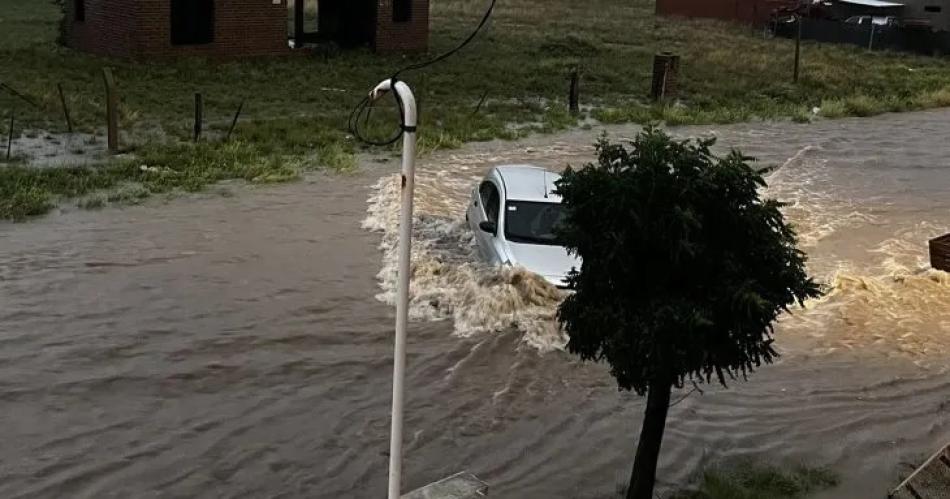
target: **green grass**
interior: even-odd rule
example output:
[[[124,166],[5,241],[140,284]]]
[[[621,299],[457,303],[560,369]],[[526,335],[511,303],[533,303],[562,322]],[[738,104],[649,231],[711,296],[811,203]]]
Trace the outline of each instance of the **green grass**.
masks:
[[[796,465],[780,467],[768,464],[763,464],[747,459],[739,459],[726,464],[716,465],[702,472],[696,485],[665,494],[655,496],[667,499],[806,499],[817,493],[831,489],[838,485],[839,481],[837,474],[825,468]],[[627,489],[626,484],[618,484],[614,492],[604,495],[582,496],[620,499],[625,497]]]
[[[102,207],[106,202],[114,203],[138,201],[153,194],[164,193],[174,190],[198,191],[215,182],[230,179],[242,179],[251,183],[285,182],[299,178],[301,169],[299,157],[274,154],[255,145],[243,142],[232,142],[224,144],[190,143],[145,145],[135,150],[133,157],[112,161],[104,165],[39,169],[21,165],[10,165],[0,170],[0,212],[6,219],[19,220],[42,214],[54,207],[56,198],[79,198],[78,206],[88,208]],[[349,156],[344,155],[342,159],[328,159],[343,167]],[[96,194],[107,191],[104,197]]]
[[[528,132],[552,132],[576,125],[576,119],[565,112],[569,70],[581,69],[581,100],[595,118],[611,123],[660,121],[670,124],[724,123],[760,119],[812,120],[815,106],[824,117],[855,116],[950,105],[950,63],[947,59],[890,53],[870,53],[858,48],[804,43],[801,81],[791,84],[793,45],[789,40],[764,38],[758,30],[712,21],[653,18],[653,1],[506,0],[500,3],[487,31],[462,53],[424,72],[403,75],[415,88],[421,108],[419,150],[423,153],[472,141],[516,138]],[[196,189],[225,178],[251,178],[261,182],[294,179],[306,168],[353,169],[361,147],[346,134],[345,123],[351,109],[380,78],[425,56],[375,55],[364,49],[231,62],[185,59],[160,63],[112,60],[75,52],[55,45],[58,10],[46,1],[0,0],[0,80],[24,93],[41,106],[36,110],[0,91],[0,113],[15,108],[20,129],[64,130],[56,83],[62,83],[78,130],[101,134],[104,99],[101,67],[112,66],[120,90],[122,127],[133,153],[162,162],[180,173],[163,181],[162,189]],[[50,182],[50,176],[76,177],[70,169],[44,174],[0,167],[0,186],[15,183],[16,203],[7,197],[0,205],[0,218],[22,218],[42,211],[73,194],[67,181]],[[434,0],[432,7],[432,53],[444,51],[468,34],[488,3],[465,0]],[[680,97],[677,103],[654,104],[647,101],[652,55],[663,49],[681,54]],[[208,144],[197,147],[179,145],[191,135],[194,92],[203,93]],[[395,121],[395,108],[387,98],[367,127],[380,137],[389,134]],[[137,174],[119,160],[85,176],[135,182]],[[246,102],[234,139],[242,153],[220,141],[239,103]],[[477,115],[472,112],[483,94],[487,98]],[[234,160],[250,161],[250,165],[234,166]]]
[[[696,489],[675,494],[670,499],[803,499],[814,493],[834,487],[838,482],[838,477],[827,469],[799,466],[788,469],[771,466],[762,466],[748,461],[727,467],[708,470],[704,473],[700,484]]]

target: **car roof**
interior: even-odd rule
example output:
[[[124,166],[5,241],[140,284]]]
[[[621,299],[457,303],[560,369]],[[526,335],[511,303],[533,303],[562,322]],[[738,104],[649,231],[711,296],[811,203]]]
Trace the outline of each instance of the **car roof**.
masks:
[[[548,171],[541,167],[530,165],[502,165],[494,169],[502,179],[508,200],[561,203],[561,198],[551,192],[555,189],[554,183],[561,178],[559,174]]]

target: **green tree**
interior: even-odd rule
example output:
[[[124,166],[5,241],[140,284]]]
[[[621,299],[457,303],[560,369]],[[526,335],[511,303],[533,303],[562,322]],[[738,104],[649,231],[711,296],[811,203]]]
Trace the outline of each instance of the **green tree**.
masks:
[[[678,141],[652,127],[637,136],[628,146],[610,143],[604,138],[598,144],[598,162],[576,170],[568,169],[556,185],[566,213],[559,232],[567,248],[582,258],[581,269],[572,273],[569,283],[575,292],[564,301],[557,312],[559,321],[569,337],[568,350],[585,360],[606,361],[621,390],[632,390],[648,399],[627,495],[631,499],[651,499],[672,387],[682,387],[686,381],[725,383],[748,373],[779,356],[773,347],[773,323],[781,312],[820,294],[819,287],[805,272],[806,255],[796,248],[797,237],[780,212],[783,203],[759,197],[765,171],[752,168],[748,159],[736,150],[721,158],[710,153],[714,140]]]

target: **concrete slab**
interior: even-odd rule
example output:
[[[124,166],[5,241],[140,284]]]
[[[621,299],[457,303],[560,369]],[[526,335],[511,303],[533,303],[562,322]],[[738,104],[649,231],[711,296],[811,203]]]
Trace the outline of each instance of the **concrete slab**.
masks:
[[[488,491],[488,484],[483,482],[474,475],[467,472],[461,472],[411,492],[402,496],[402,499],[479,499],[486,496]]]
[[[889,499],[942,499],[950,498],[950,443],[929,459],[889,494]]]

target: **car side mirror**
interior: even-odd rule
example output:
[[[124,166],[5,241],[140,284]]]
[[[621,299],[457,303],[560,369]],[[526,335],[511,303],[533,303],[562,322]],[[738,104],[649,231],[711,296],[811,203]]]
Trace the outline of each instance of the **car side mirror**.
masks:
[[[495,235],[497,230],[497,226],[495,222],[489,221],[483,221],[479,223],[479,228],[483,231]]]

